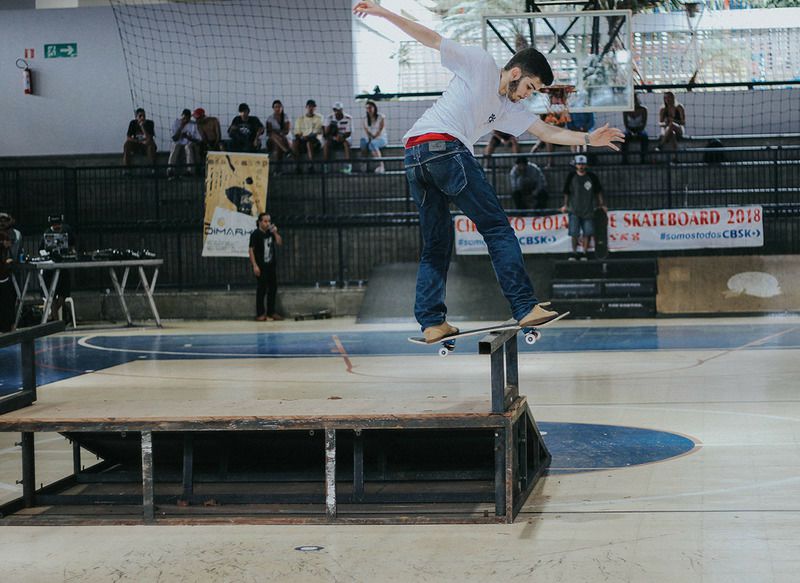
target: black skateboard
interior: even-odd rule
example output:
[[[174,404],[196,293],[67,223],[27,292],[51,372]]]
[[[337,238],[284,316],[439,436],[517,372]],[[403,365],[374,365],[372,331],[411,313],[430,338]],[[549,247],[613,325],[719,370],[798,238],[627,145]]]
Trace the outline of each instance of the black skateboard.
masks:
[[[600,259],[604,259],[608,257],[609,252],[608,245],[608,218],[607,214],[603,208],[595,208],[593,215],[593,220],[595,244],[595,256]]]
[[[547,326],[569,315],[571,312],[566,312],[541,325],[535,326],[521,327],[515,324],[498,324],[490,326],[467,330],[461,330],[457,333],[431,342],[427,341],[424,337],[409,337],[408,341],[412,343],[424,345],[441,344],[439,351],[440,356],[446,356],[455,349],[456,340],[460,338],[476,335],[508,330],[521,330],[524,334],[526,343],[530,345],[535,344],[538,339],[542,337],[539,329]]]

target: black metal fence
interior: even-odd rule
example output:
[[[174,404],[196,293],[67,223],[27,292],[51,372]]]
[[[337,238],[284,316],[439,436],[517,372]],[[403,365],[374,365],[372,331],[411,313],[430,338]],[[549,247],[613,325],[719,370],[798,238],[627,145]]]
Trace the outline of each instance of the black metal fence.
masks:
[[[164,168],[136,167],[130,177],[119,167],[38,167],[0,168],[0,210],[11,211],[24,234],[27,251],[34,251],[49,214],[62,213],[77,233],[81,252],[111,247],[151,249],[166,261],[159,285],[179,287],[241,286],[252,282],[246,259],[201,257],[205,183],[201,177],[167,181]],[[387,173],[364,172],[359,161],[348,174],[342,161],[315,164],[313,173],[298,174],[293,163],[273,164],[267,207],[286,240],[279,257],[279,277],[284,284],[306,284],[366,280],[375,264],[417,260],[420,247],[416,210],[409,194],[400,158],[385,158]],[[765,206],[765,246],[754,253],[795,253],[800,251],[800,146],[755,147],[698,149],[649,153],[645,163],[639,163],[638,151],[630,155],[631,164],[622,164],[620,153],[590,153],[589,168],[599,176],[609,208],[644,209],[760,204]],[[529,155],[543,169],[548,182],[548,208],[524,213],[553,213],[562,203],[562,188],[570,167],[570,152]],[[499,155],[482,161],[504,207],[513,211],[509,174],[515,155]],[[78,283],[82,287],[100,286],[100,281],[89,279]]]

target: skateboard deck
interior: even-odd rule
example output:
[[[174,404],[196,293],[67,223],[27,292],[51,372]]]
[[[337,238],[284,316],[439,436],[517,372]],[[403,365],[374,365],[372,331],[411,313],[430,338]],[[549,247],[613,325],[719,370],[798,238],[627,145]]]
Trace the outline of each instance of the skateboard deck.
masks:
[[[434,341],[429,342],[423,337],[409,337],[408,341],[415,344],[427,345],[440,344],[439,353],[442,356],[446,356],[455,349],[455,341],[460,338],[476,335],[508,330],[522,330],[525,335],[525,341],[529,344],[534,344],[541,336],[539,329],[550,325],[562,319],[570,314],[570,312],[566,312],[551,320],[541,325],[521,327],[515,324],[501,324],[473,329],[460,331],[456,334],[450,335]]]
[[[594,209],[593,219],[595,234],[595,256],[601,259],[607,258],[609,253],[608,246],[608,217],[606,212],[601,208]]]

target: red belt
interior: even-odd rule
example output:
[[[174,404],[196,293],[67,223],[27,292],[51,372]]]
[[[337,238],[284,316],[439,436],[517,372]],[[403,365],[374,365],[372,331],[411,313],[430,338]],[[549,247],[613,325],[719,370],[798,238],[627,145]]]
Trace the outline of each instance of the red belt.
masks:
[[[413,147],[413,146],[432,141],[458,141],[457,138],[445,133],[427,133],[409,138],[405,146],[406,149]]]

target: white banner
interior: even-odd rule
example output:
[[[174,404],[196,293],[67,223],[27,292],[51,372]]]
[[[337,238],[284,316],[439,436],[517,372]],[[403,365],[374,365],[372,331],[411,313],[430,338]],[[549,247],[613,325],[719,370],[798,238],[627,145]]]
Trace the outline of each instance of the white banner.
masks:
[[[265,211],[269,174],[269,157],[265,154],[252,154],[217,152],[208,152],[207,159],[206,192],[205,203],[203,257],[248,257],[248,246],[250,233],[256,228],[256,219],[259,213]]]
[[[761,206],[741,207],[722,207],[695,209],[667,209],[647,211],[620,210],[608,212],[608,240],[610,251],[641,251],[704,248],[763,247],[763,211]],[[509,222],[514,230],[524,253],[567,253],[571,251],[571,242],[568,232],[568,218],[565,214],[537,217],[509,217]],[[457,215],[454,222],[456,253],[460,255],[476,255],[488,253],[487,247],[472,221],[463,215]]]

